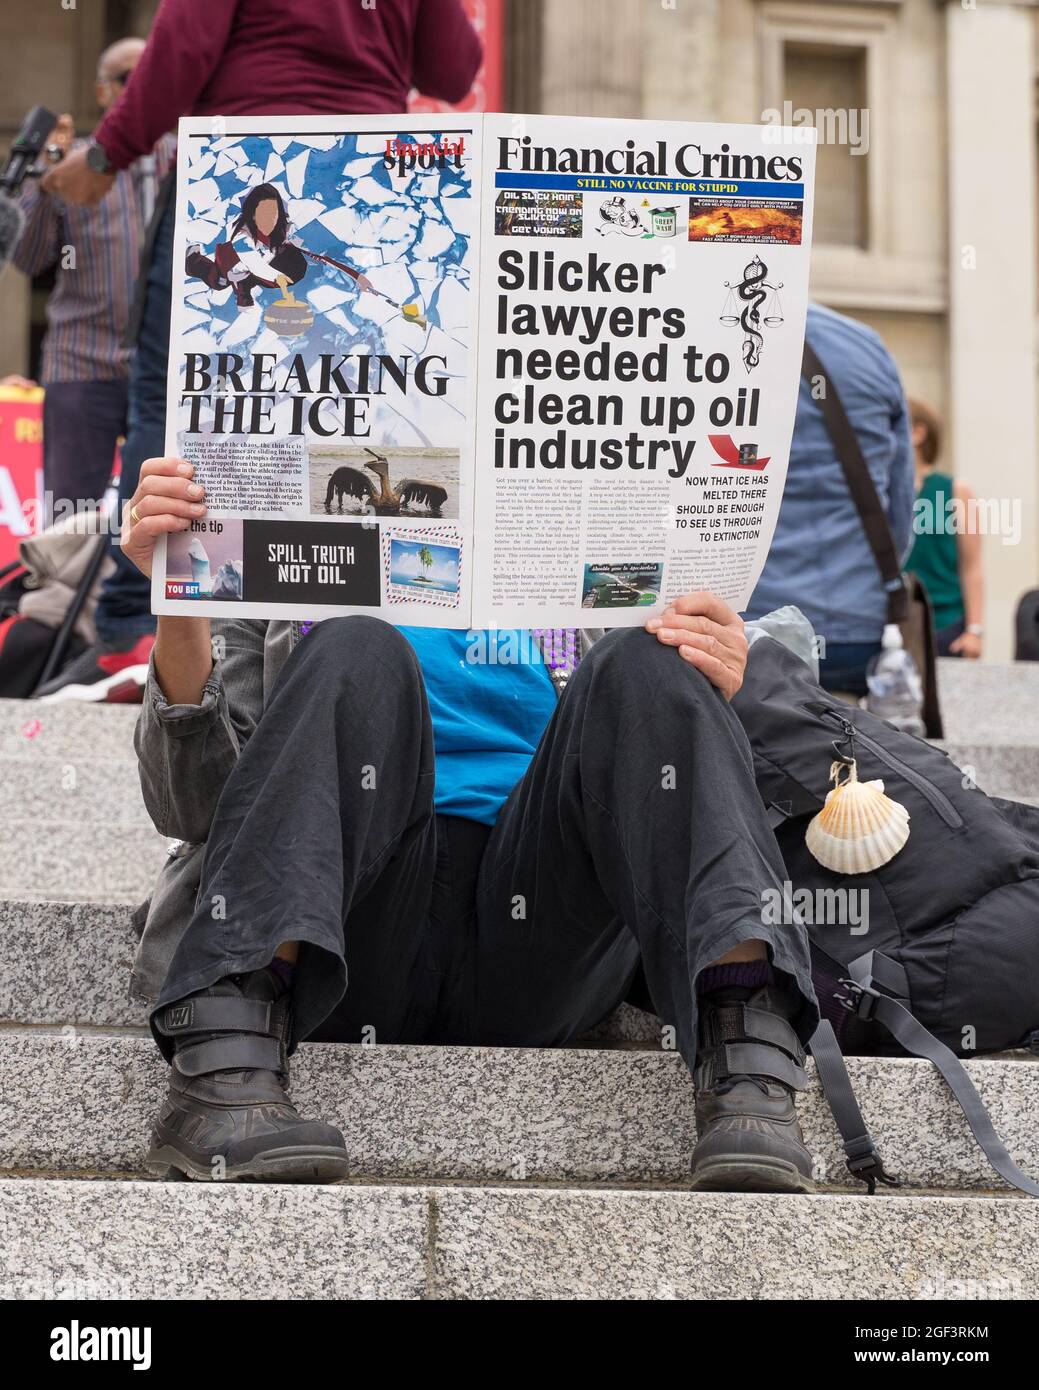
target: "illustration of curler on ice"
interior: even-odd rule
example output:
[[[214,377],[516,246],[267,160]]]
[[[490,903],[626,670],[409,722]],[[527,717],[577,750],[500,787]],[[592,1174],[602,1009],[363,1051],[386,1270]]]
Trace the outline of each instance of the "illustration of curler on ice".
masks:
[[[423,328],[428,327],[428,321],[422,315],[418,305],[413,303],[401,304],[394,300],[388,295],[374,287],[366,277],[362,277],[356,269],[331,257],[311,251],[306,248],[301,248],[303,254],[311,260],[329,265],[344,272],[355,280],[365,279],[365,284],[360,287],[389,303],[399,311],[406,320]]]
[[[188,278],[199,280],[214,291],[232,288],[238,309],[252,309],[257,303],[257,295],[263,295],[262,326],[282,338],[297,338],[313,329],[318,314],[304,295],[294,293],[311,265],[327,265],[351,280],[358,295],[371,294],[388,303],[405,322],[426,333],[442,332],[449,342],[467,346],[427,317],[428,312],[419,301],[401,302],[374,285],[362,269],[327,254],[307,248],[290,219],[285,200],[274,184],[264,183],[251,189],[224,238],[209,255],[200,243],[189,244],[184,267]],[[277,297],[268,300],[263,291],[278,290]]]

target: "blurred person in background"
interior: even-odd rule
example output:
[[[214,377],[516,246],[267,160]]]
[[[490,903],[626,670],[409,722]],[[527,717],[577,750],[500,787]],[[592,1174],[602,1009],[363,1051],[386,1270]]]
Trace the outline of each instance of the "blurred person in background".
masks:
[[[44,388],[44,479],[48,520],[78,504],[101,499],[111,473],[117,441],[125,432],[130,355],[125,338],[146,227],[154,204],[157,181],[171,166],[175,146],[172,138],[160,139],[114,178],[96,205],[77,207],[34,179],[27,180],[19,199],[26,225],[13,254],[13,262],[30,277],[54,270],[54,287],[47,304],[47,327],[42,346],[40,381]],[[126,38],[105,49],[98,62],[95,95],[102,113],[114,104],[145,49],[143,39]],[[85,150],[85,142],[77,142],[71,115],[61,115],[47,141],[58,157]]]
[[[977,659],[982,655],[984,590],[980,539],[972,512],[977,500],[971,488],[938,469],[942,430],[936,413],[920,401],[909,400],[916,465],[917,498],[914,510],[914,542],[905,566],[923,582],[933,605],[938,655]]]
[[[106,195],[114,180],[182,116],[286,115],[396,113],[404,111],[411,88],[447,102],[460,102],[471,86],[483,58],[480,41],[459,0],[401,0],[369,6],[351,0],[162,0],[135,77],[95,130],[88,147],[74,151],[46,176],[44,187],[72,204],[94,205]],[[122,452],[121,513],[135,493],[143,459],[165,453],[165,411],[175,206],[172,176],[163,186],[142,269],[146,280],[130,386],[128,433]],[[130,677],[142,691],[155,629],[148,582],[113,540],[114,573],[104,584],[96,615],[99,646],[83,654],[40,692],[49,698],[102,700],[126,690]]]
[[[829,690],[860,696],[866,694],[865,667],[880,649],[889,598],[812,385],[802,376],[785,488],[776,530],[763,572],[748,607],[748,617],[759,617],[786,604],[794,604],[804,613],[823,642],[820,652],[820,683]],[[864,324],[816,304],[809,304],[805,336],[824,367],[844,407],[884,509],[899,557],[905,555],[911,540],[914,475],[908,408],[897,366],[878,335]]]

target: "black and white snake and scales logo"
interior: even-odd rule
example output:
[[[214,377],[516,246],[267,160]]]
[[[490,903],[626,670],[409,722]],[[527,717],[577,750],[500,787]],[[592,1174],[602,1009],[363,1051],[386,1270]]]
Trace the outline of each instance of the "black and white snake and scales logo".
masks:
[[[728,292],[719,321],[728,325],[738,325],[743,329],[742,359],[748,372],[758,365],[764,340],[761,328],[784,322],[778,291],[783,287],[781,283],[774,285],[767,281],[768,267],[756,256],[744,267],[742,280],[735,282],[725,281],[724,285]],[[767,312],[763,316],[761,310],[768,299]]]

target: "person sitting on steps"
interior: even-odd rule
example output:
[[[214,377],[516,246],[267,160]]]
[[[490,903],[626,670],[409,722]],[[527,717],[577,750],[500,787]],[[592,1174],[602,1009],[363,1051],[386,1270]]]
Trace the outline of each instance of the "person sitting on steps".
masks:
[[[170,1066],[168,1092],[154,1128],[148,1164],[156,1173],[206,1179],[334,1180],[351,1172],[344,1136],[329,1124],[301,1117],[287,1096],[289,1057],[301,1039],[533,1047],[565,1045],[599,1023],[644,979],[652,1009],[671,1027],[695,1085],[698,1138],[692,1154],[693,1186],[704,1189],[810,1192],[811,1166],[795,1114],[794,1093],[806,1085],[803,1047],[818,1019],[804,926],[763,922],[763,891],[781,886],[786,873],[754,782],[749,744],[727,700],[741,687],[748,649],[741,620],[714,594],[683,595],[643,627],[560,635],[400,628],[366,615],[293,624],[161,617],[136,739],[145,801],[159,831],[195,845],[171,861],[151,906],[135,971],[137,987],[152,997],[152,1034]],[[122,533],[126,554],[148,575],[156,536],[184,530],[205,513],[204,493],[185,461],[148,459]]]

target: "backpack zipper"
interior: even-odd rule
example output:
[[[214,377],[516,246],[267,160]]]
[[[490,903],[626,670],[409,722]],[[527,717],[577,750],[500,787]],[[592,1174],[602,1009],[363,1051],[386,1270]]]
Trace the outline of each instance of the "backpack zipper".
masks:
[[[834,708],[815,702],[807,702],[804,707],[810,712],[839,725],[845,735],[863,745],[879,760],[901,776],[921,793],[950,828],[962,828],[964,821],[946,795],[928,779],[891,753]]]

